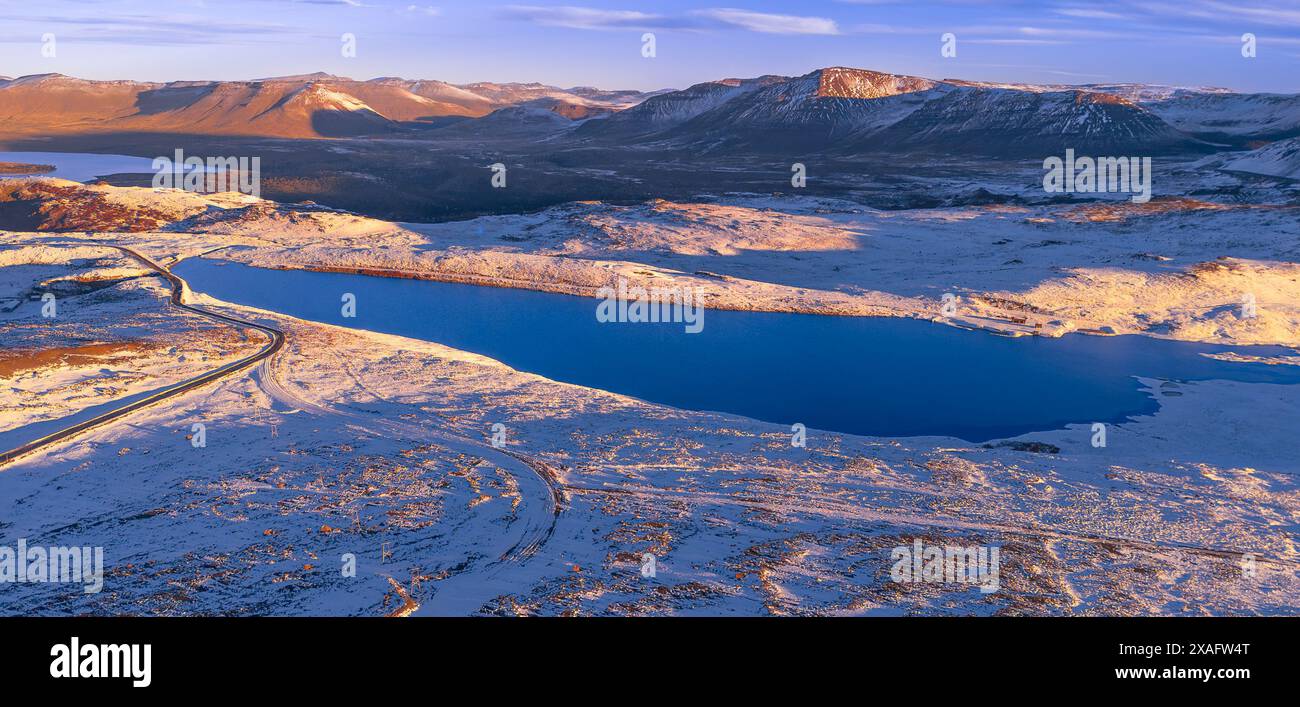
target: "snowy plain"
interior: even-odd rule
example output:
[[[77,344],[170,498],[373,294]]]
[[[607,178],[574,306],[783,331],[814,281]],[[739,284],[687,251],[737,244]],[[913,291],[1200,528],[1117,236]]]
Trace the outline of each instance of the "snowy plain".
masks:
[[[3,613],[286,614],[1295,614],[1300,601],[1297,549],[1300,385],[1144,380],[1160,410],[1111,427],[1101,449],[1086,425],[1034,433],[989,448],[945,437],[871,438],[809,430],[806,448],[791,446],[790,428],[729,415],[689,412],[549,380],[431,342],[307,322],[189,294],[187,300],[285,330],[286,350],[256,368],[0,469],[0,531],[50,544],[103,545],[111,567],[103,594],[57,585],[9,585],[0,599]],[[15,187],[59,204],[48,212],[69,229],[4,233],[0,273],[12,308],[0,315],[5,350],[131,343],[128,347],[61,359],[3,376],[4,429],[13,429],[215,367],[258,343],[247,332],[177,315],[162,281],[95,244],[126,244],[165,264],[200,255],[271,267],[389,269],[428,278],[586,294],[620,275],[636,282],[698,286],[721,308],[926,318],[1003,333],[1056,335],[1091,330],[1230,344],[1300,345],[1300,233],[1294,206],[1255,207],[1196,201],[878,211],[835,200],[734,196],[701,203],[573,204],[532,214],[435,225],[395,224],[329,210],[217,196],[34,180]],[[920,538],[933,544],[998,545],[1002,558],[1000,590],[890,582],[890,551]],[[65,289],[55,330],[40,319],[39,293],[70,277],[107,284],[90,292]],[[108,225],[85,205],[115,208],[133,216]],[[195,421],[206,424],[208,446],[195,449],[186,437]],[[950,318],[938,309],[944,292],[960,294],[962,308]],[[1242,294],[1253,294],[1259,316],[1240,317]],[[655,578],[640,573],[645,552],[658,558]],[[339,571],[349,554],[358,562],[355,578]],[[490,443],[496,424],[505,426],[505,446]]]

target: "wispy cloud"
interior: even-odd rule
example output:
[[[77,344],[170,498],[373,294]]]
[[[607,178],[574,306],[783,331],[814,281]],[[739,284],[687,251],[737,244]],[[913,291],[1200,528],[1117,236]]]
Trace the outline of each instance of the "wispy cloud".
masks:
[[[1177,18],[1207,20],[1216,22],[1233,21],[1249,21],[1270,25],[1300,28],[1300,10],[1292,0],[1281,3],[1267,3],[1257,2],[1248,7],[1240,4],[1221,2],[1217,0],[1185,0],[1181,2],[1135,2],[1133,7],[1149,14]]]
[[[717,8],[698,11],[694,14],[714,20],[721,23],[760,33],[785,34],[835,35],[840,33],[835,21],[827,18],[817,17],[762,13],[730,8]]]
[[[962,42],[979,45],[997,45],[1029,47],[1097,43],[1126,44],[1137,47],[1155,44],[1202,48],[1207,44],[1237,44],[1242,32],[1254,31],[1262,42],[1284,47],[1300,40],[1280,24],[1292,24],[1300,29],[1300,11],[1269,2],[1242,8],[1219,0],[1137,0],[1121,3],[1100,2],[1086,7],[1075,0],[1046,7],[1029,21],[1032,26],[994,14],[981,23],[955,23],[942,26],[905,22],[899,24],[870,22],[847,24],[845,34],[894,35],[937,35],[940,30],[954,32]],[[845,3],[860,4],[852,0],[839,0]],[[1235,34],[1213,34],[1236,30]]]
[[[1241,37],[1235,34],[1229,35],[1218,35],[1206,34],[1193,36],[1192,39],[1203,42],[1221,45],[1241,45]],[[1259,43],[1264,46],[1273,45],[1300,46],[1300,37],[1290,37],[1268,34],[1262,34],[1257,37]]]
[[[548,6],[512,5],[504,9],[505,16],[546,26],[591,30],[664,29],[741,29],[758,33],[804,35],[835,35],[840,33],[835,21],[827,18],[766,13],[730,8],[712,8],[693,11],[683,15],[664,15],[631,10],[619,10],[574,6]]]
[[[1295,27],[1300,27],[1300,8],[1293,2],[1289,2],[1284,6],[1245,6],[1241,4],[1234,4],[1217,2],[1203,2],[1205,7],[1225,14],[1276,25],[1285,25]]]
[[[1092,8],[1074,7],[1069,7],[1065,8],[1057,8],[1052,11],[1057,14],[1068,17],[1086,19],[1096,19],[1117,20],[1128,19],[1126,15],[1119,13],[1106,10]]]
[[[974,38],[965,40],[966,43],[975,44],[997,45],[1020,46],[1055,45],[1068,44],[1069,42],[1061,40],[1031,39],[1021,38]]]
[[[278,0],[276,1],[291,4],[301,4],[346,7],[375,7],[364,3],[359,0]]]
[[[1119,32],[1111,30],[1078,29],[1072,28],[1025,26],[1017,28],[1016,32],[1027,37],[1062,39],[1078,39],[1101,40],[1128,38],[1140,38],[1145,35]]]
[[[288,2],[300,4],[329,5],[336,6],[359,7],[373,7],[358,0],[287,0]]]
[[[69,37],[81,41],[106,44],[141,45],[161,46],[195,44],[247,44],[277,40],[295,32],[294,28],[283,25],[222,21],[181,16],[163,17],[134,14],[122,14],[106,16],[30,16],[0,15],[0,21],[38,25],[49,25]]]
[[[530,21],[540,25],[591,30],[632,29],[648,29],[680,26],[682,22],[665,16],[629,10],[612,10],[573,6],[538,6],[514,5],[505,8],[504,14],[511,18]]]

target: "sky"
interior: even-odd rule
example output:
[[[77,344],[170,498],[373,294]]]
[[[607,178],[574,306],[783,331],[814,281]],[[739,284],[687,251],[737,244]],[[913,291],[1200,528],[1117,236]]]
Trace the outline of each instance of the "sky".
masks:
[[[512,81],[622,89],[680,88],[713,79],[771,74],[798,75],[826,66],[846,66],[938,78],[1045,83],[1135,82],[1192,86],[1219,86],[1245,91],[1300,92],[1300,0],[1188,0],[1111,2],[1107,0],[756,0],[683,0],[567,1],[313,0],[0,0],[0,77],[55,72],[90,79],[178,80],[247,79],[321,71],[361,79],[387,75],[454,82]],[[1255,35],[1255,57],[1242,57],[1243,33]],[[955,56],[940,55],[945,33],[955,35]],[[355,36],[355,56],[343,56],[344,34]],[[654,34],[654,57],[643,56],[643,36]]]

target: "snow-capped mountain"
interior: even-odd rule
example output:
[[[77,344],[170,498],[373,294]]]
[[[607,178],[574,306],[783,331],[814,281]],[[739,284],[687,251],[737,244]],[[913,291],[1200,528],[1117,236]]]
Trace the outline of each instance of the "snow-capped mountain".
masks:
[[[675,126],[726,103],[732,99],[773,84],[785,81],[784,77],[764,76],[753,79],[726,79],[698,84],[680,91],[673,91],[650,97],[636,106],[620,112],[602,121],[588,124],[583,129],[587,134],[605,136],[631,136],[648,134]]]
[[[1278,139],[1300,135],[1300,95],[1272,94],[1242,94],[1229,92],[1179,89],[1164,97],[1141,101],[1140,105],[1177,129],[1209,139],[1236,141],[1244,139]]]
[[[948,87],[926,79],[833,67],[779,82],[769,81],[758,89],[732,98],[719,106],[697,116],[673,132],[674,138],[689,139],[698,134],[701,142],[730,145],[758,147],[764,145],[811,147],[828,146],[849,147],[874,132],[902,120],[926,103],[947,91]]]
[[[463,83],[384,77],[363,81],[319,73],[245,81],[152,83],[127,81],[89,81],[51,73],[0,80],[0,124],[17,133],[153,132],[314,138],[389,134],[466,119],[480,120],[504,108],[524,107],[456,132],[491,140],[496,129],[502,138],[563,133],[578,141],[618,146],[646,142],[694,151],[815,152],[854,154],[875,151],[938,151],[998,155],[1039,154],[1067,149],[1105,154],[1149,154],[1230,146],[1245,148],[1300,135],[1300,95],[1234,93],[1222,88],[1188,88],[1137,84],[1041,85],[943,80],[832,66],[795,77],[772,76],[712,81],[671,92],[610,91],[589,87],[559,88],[539,83]]]
[[[94,132],[137,131],[309,138],[383,134],[402,129],[402,124],[444,117],[478,118],[504,107],[531,103],[571,120],[581,120],[633,105],[645,94],[634,91],[602,91],[585,87],[570,91],[540,84],[476,84],[461,87],[444,82],[383,77],[361,82],[320,72],[247,81],[194,81],[163,83],[124,81],[91,81],[51,73],[0,80],[0,120],[11,130],[33,132]]]
[[[869,138],[877,144],[904,147],[923,146],[997,154],[1035,153],[1060,151],[1069,148],[1106,154],[1148,154],[1195,146],[1195,141],[1139,106],[1112,95],[1082,91],[1029,91],[994,88],[957,87],[933,98],[897,122]]]
[[[943,81],[834,66],[794,78],[771,77],[700,84],[684,91],[657,96],[605,120],[588,123],[577,134],[596,139],[636,135],[700,149],[819,150],[853,153],[874,150],[942,149],[995,154],[1052,151],[1065,149],[1151,152],[1194,147],[1198,140],[1175,129],[1150,110],[1115,95],[1075,88],[997,85],[948,80]]]
[[[1222,169],[1249,172],[1266,175],[1300,179],[1300,136],[1271,143],[1241,156],[1230,159],[1223,163]]]

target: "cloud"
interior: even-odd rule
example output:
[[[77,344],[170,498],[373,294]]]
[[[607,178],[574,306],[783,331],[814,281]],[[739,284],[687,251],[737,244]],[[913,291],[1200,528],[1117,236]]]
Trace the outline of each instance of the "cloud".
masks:
[[[1300,11],[1291,0],[1280,4],[1256,2],[1249,7],[1215,0],[1184,0],[1180,2],[1136,2],[1133,6],[1138,9],[1151,14],[1186,19],[1191,18],[1216,22],[1233,21],[1250,21],[1265,24],[1280,25],[1293,27],[1300,26]]]
[[[164,17],[134,14],[95,16],[26,16],[0,15],[0,21],[50,27],[62,36],[88,42],[130,45],[243,44],[273,41],[278,37],[295,32],[294,28],[282,25],[223,21],[180,16]]]
[[[1050,27],[1040,27],[1027,26],[1017,28],[1017,33],[1029,37],[1067,39],[1111,40],[1124,38],[1137,39],[1143,39],[1146,35],[1140,34],[1112,31],[1081,29]]]
[[[548,6],[514,5],[504,8],[504,15],[510,18],[529,21],[539,25],[589,30],[664,29],[686,29],[737,28],[760,33],[778,34],[833,35],[840,33],[835,21],[826,18],[765,13],[729,8],[716,8],[694,11],[687,16],[673,16],[630,10],[616,10],[574,6]]]
[[[897,35],[940,35],[933,26],[917,26],[895,25],[876,23],[862,23],[849,26],[844,32],[850,34],[874,34]]]
[[[572,6],[553,6],[549,7],[516,5],[505,8],[506,17],[530,21],[540,25],[591,30],[638,29],[664,28],[684,25],[681,21],[659,15],[627,10],[611,10]]]
[[[1293,4],[1288,3],[1286,7],[1263,7],[1255,6],[1249,7],[1241,5],[1219,2],[1204,2],[1203,6],[1210,10],[1219,12],[1269,24],[1286,25],[1295,26],[1300,24],[1300,10]]]
[[[1122,14],[1105,10],[1084,8],[1075,8],[1059,8],[1054,10],[1055,13],[1069,17],[1087,19],[1127,19],[1127,16]]]
[[[287,2],[291,4],[304,4],[334,6],[359,7],[374,7],[363,3],[359,0],[280,0],[283,2]]]
[[[440,8],[432,6],[420,6],[413,4],[411,4],[406,7],[406,11],[412,13],[418,13],[430,16],[438,16],[441,12]]]
[[[983,39],[978,38],[965,40],[966,43],[973,44],[1022,46],[1056,45],[1067,44],[1070,42],[1058,40],[1030,39],[1006,38],[997,38]]]
[[[714,20],[723,24],[761,33],[781,34],[836,35],[840,33],[835,21],[828,18],[762,13],[730,8],[718,8],[698,11],[694,14]]]

